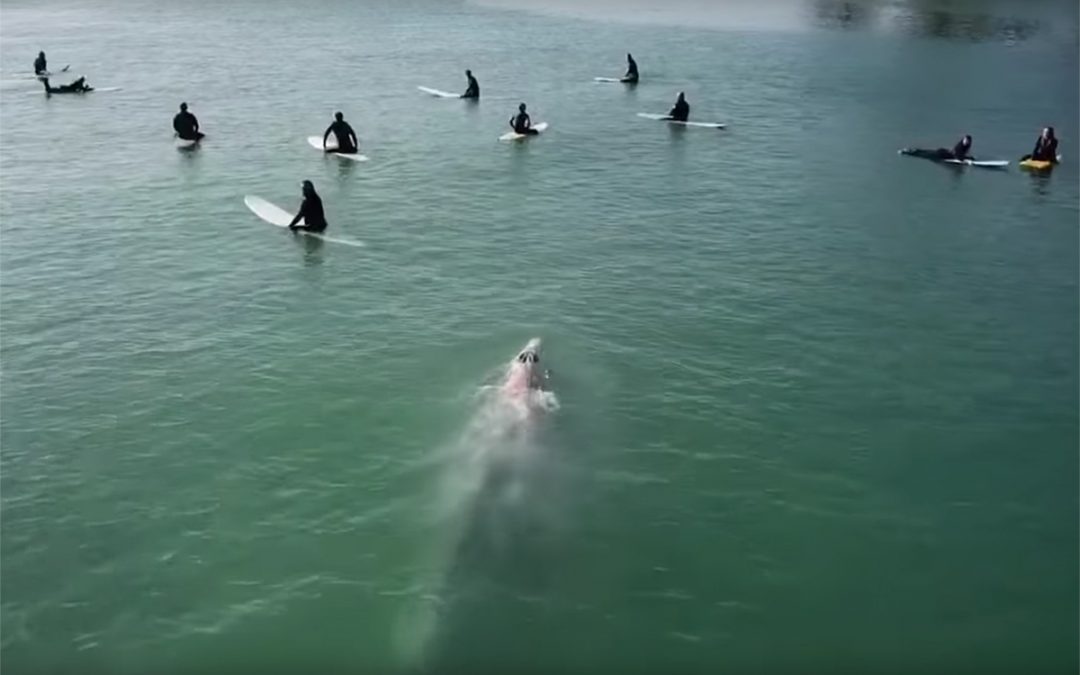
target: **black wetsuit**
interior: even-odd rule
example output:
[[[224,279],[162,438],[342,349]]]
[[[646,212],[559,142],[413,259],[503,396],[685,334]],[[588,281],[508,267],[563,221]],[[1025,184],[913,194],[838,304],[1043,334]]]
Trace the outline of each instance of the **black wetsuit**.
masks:
[[[322,233],[327,227],[327,223],[325,217],[321,199],[316,193],[304,198],[298,214],[298,219],[303,219],[304,225],[292,225],[291,229],[301,230]]]
[[[1021,161],[1029,159],[1039,161],[1057,162],[1057,152],[1058,142],[1056,138],[1045,139],[1040,135],[1031,154]]]
[[[41,78],[47,94],[83,93],[94,89],[86,85],[84,77],[81,77],[70,84],[57,87],[51,87],[48,78]]]
[[[199,130],[199,124],[196,117],[191,113],[187,111],[181,111],[174,117],[173,126],[179,138],[185,140],[199,140],[205,136]]]
[[[962,139],[950,150],[946,148],[928,149],[907,149],[901,150],[902,154],[940,161],[948,160],[952,159],[957,160],[971,159],[970,152],[970,145],[965,145]]]
[[[34,66],[35,74],[39,75],[43,74],[47,72],[47,64],[46,60],[43,56],[39,56],[35,59]]]
[[[460,97],[464,99],[478,99],[480,96],[480,92],[478,82],[474,76],[469,76],[466,92]]]
[[[516,133],[526,135],[537,135],[539,132],[531,128],[531,120],[528,114],[524,112],[522,112],[510,119],[510,124]]]
[[[622,78],[623,82],[632,83],[638,82],[639,78],[638,68],[636,63],[632,58],[628,58],[628,69],[624,77]]]
[[[335,120],[328,128],[324,135],[324,143],[329,133],[333,133],[337,141],[338,147],[334,152],[349,154],[357,153],[357,148],[352,139],[356,136],[355,132],[347,122]]]
[[[688,119],[690,108],[689,104],[684,100],[677,102],[669,113],[670,120],[686,122]]]

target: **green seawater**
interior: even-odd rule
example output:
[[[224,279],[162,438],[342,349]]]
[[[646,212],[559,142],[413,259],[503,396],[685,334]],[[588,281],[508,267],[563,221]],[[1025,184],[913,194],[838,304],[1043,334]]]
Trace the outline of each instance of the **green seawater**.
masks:
[[[915,0],[604,3],[418,0],[310,3],[6,0],[0,10],[0,654],[4,674],[257,672],[1076,673],[1078,662],[1078,170],[1078,12],[1075,0]],[[530,420],[511,419],[494,402],[503,367],[530,337],[543,337],[553,409]],[[256,219],[242,204],[246,193],[295,209],[303,178],[315,181],[335,236],[364,241],[363,249],[297,239]],[[948,146],[971,132],[976,155],[1013,160],[1007,171],[959,170],[895,154],[904,145]],[[53,66],[119,91],[46,99],[27,72],[42,48]],[[341,110],[359,133],[367,164],[324,158],[305,144]],[[1065,162],[1048,176],[1015,166],[1045,124],[1056,125]],[[697,120],[728,123],[727,131],[675,128],[634,114],[666,111],[684,90]],[[174,148],[170,118],[186,100],[208,136],[195,153]],[[497,142],[519,101],[551,129],[523,144]],[[463,91],[465,67],[476,73],[484,96],[476,106],[422,95],[416,85]],[[633,89],[591,80],[622,74],[627,50],[639,61],[643,82]]]

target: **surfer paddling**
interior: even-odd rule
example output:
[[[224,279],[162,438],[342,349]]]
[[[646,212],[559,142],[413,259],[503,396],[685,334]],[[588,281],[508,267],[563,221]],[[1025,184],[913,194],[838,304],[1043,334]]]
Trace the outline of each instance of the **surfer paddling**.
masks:
[[[62,85],[58,87],[51,87],[48,77],[42,77],[41,81],[45,89],[46,95],[59,94],[83,93],[93,91],[93,88],[86,84],[85,77],[80,77],[73,82],[67,85]]]
[[[339,111],[335,113],[335,119],[326,130],[323,137],[323,149],[327,152],[334,152],[342,154],[356,154],[358,151],[358,140],[354,130],[343,118],[343,113]],[[335,136],[337,144],[337,149],[328,149],[326,146],[327,140],[332,132]]]
[[[313,183],[309,180],[304,180],[302,184],[303,200],[298,212],[288,226],[291,231],[304,231],[316,233],[322,233],[327,228],[327,224],[321,199],[315,190]],[[301,220],[305,221],[303,225],[298,224]]]
[[[924,158],[938,161],[951,160],[960,160],[975,159],[971,156],[972,140],[972,135],[965,135],[952,149],[942,148],[933,149],[905,148],[900,151],[901,154]]]

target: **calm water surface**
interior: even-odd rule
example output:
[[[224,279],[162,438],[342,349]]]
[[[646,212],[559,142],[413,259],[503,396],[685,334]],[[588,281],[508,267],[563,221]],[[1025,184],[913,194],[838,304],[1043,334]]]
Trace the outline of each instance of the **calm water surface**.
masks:
[[[2,651],[4,672],[132,673],[284,670],[374,672],[1076,672],[1077,662],[1078,206],[1077,4],[1070,0],[963,2],[590,3],[450,2],[7,2],[0,15],[0,319],[2,327]],[[490,401],[501,367],[530,336],[543,336],[556,408],[523,434]],[[316,182],[335,235],[365,242],[362,249],[294,240],[246,211],[245,193],[295,208],[302,178]],[[957,170],[895,155],[903,145],[948,145],[971,132],[977,154],[1015,160],[1008,171]],[[111,92],[46,100],[27,73],[38,50]],[[339,108],[358,130],[368,164],[339,163],[305,146]],[[1056,124],[1065,161],[1051,176],[1029,175],[1014,165],[1046,123]],[[726,132],[669,127],[634,115],[665,110],[685,90],[695,119],[729,123]],[[169,119],[185,99],[209,136],[195,153],[174,149]],[[551,130],[516,146],[495,141],[520,100]],[[477,73],[485,97],[477,106],[422,96],[415,86],[463,90],[465,67]],[[625,51],[637,57],[644,81],[634,90],[591,80],[622,73]]]

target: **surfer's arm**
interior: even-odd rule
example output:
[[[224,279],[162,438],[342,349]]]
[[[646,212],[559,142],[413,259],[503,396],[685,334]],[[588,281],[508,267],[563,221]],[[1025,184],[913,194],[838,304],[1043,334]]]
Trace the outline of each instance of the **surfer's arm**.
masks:
[[[323,144],[323,148],[326,149],[326,143],[329,136],[332,130],[332,126],[328,127],[324,133],[322,144]]]
[[[288,226],[290,229],[295,227],[303,218],[305,214],[307,206],[307,200],[305,199],[302,203],[298,212],[291,221]]]

